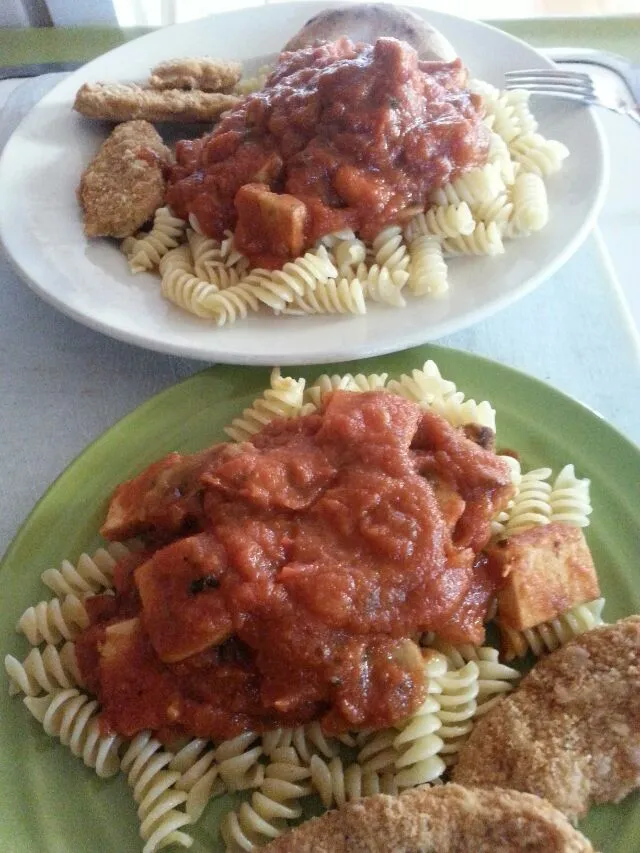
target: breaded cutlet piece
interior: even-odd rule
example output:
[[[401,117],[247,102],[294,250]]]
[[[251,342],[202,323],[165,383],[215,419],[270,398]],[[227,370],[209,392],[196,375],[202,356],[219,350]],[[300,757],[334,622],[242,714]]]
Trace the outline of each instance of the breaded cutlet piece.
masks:
[[[577,853],[594,853],[591,844],[565,817],[548,803],[534,796],[513,791],[469,789],[452,784],[442,786],[417,788],[394,797],[381,794],[367,797],[311,820],[262,848],[265,853],[417,853],[463,853]]]
[[[609,626],[598,627],[582,635],[537,663],[516,690],[496,703],[495,707],[479,720],[461,751],[453,771],[453,780],[463,785],[510,788],[533,793],[545,798],[572,819],[584,815],[592,803],[618,802],[640,785],[640,616],[633,616]]]
[[[231,89],[240,79],[242,72],[242,66],[240,62],[204,57],[193,57],[168,60],[159,64],[152,69],[149,84],[153,89],[163,90],[167,89],[198,90],[205,92],[218,92]]]
[[[170,152],[153,126],[145,121],[131,121],[116,126],[82,174],[77,194],[83,212],[85,233],[88,237],[105,236],[123,238],[132,234],[144,224],[163,203],[165,188],[162,165],[170,160]]]
[[[120,122],[132,120],[144,120],[152,122],[207,122],[218,118],[221,113],[238,105],[242,99],[234,95],[196,91],[185,91],[176,89],[160,90],[144,87],[134,84],[110,83],[85,83],[77,92],[73,108],[84,116],[95,119]]]

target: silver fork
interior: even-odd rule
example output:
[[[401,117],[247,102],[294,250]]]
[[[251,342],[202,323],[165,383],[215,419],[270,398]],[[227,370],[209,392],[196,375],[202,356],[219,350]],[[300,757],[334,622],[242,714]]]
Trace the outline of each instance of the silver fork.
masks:
[[[505,86],[506,90],[525,89],[536,94],[555,96],[576,100],[588,105],[600,106],[629,117],[640,125],[640,113],[638,109],[631,107],[609,89],[603,87],[587,73],[574,71],[567,71],[549,68],[505,72]]]

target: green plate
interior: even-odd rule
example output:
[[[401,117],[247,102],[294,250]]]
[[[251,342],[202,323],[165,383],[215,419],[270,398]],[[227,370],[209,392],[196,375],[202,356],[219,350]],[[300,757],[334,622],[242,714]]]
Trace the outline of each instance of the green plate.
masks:
[[[640,451],[597,415],[544,384],[505,367],[474,356],[433,346],[426,346],[387,356],[347,364],[287,369],[287,374],[312,379],[322,372],[407,372],[432,357],[445,377],[453,380],[470,398],[490,400],[496,408],[499,445],[519,450],[525,468],[547,465],[555,469],[572,461],[578,474],[590,478],[594,511],[587,534],[607,602],[605,617],[610,621],[640,611],[640,518]],[[110,429],[79,456],[40,500],[10,547],[1,566],[2,593],[0,603],[3,652],[22,658],[28,653],[25,641],[12,630],[23,609],[49,595],[38,579],[41,571],[99,546],[97,531],[114,486],[170,450],[192,451],[224,438],[223,427],[268,386],[269,370],[216,365],[152,398]],[[8,696],[7,678],[2,677],[0,691],[0,850],[10,853],[132,853],[142,850],[134,804],[124,776],[101,781],[54,738],[48,738],[17,697]],[[640,837],[640,797],[635,795],[620,805],[594,808],[581,826],[597,849],[613,853],[637,851]],[[194,829],[193,853],[215,853],[224,849],[216,829],[220,811],[226,807],[224,800],[212,805]]]

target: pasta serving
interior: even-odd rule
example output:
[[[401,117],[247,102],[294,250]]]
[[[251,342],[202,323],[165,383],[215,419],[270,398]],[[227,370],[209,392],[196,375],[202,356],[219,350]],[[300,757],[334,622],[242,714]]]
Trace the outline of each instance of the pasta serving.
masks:
[[[224,817],[219,828],[229,853],[255,850],[300,820],[313,796],[329,809],[373,793],[399,793],[405,789],[446,779],[474,726],[517,684],[521,673],[506,662],[528,652],[538,656],[602,622],[603,599],[587,583],[562,610],[518,630],[507,605],[513,589],[499,595],[487,614],[501,632],[501,650],[483,642],[453,642],[437,631],[423,631],[419,640],[425,690],[418,706],[389,725],[330,731],[315,720],[246,730],[226,739],[197,736],[164,738],[164,745],[149,728],[130,737],[104,731],[99,722],[103,711],[86,685],[78,639],[96,616],[96,606],[109,607],[127,565],[137,561],[140,544],[132,540],[130,548],[118,543],[43,573],[42,580],[55,597],[28,609],[18,621],[18,628],[31,648],[22,661],[8,654],[4,662],[11,687],[50,736],[56,737],[102,777],[124,772],[138,806],[143,850],[149,853],[171,844],[186,847],[191,844],[191,827],[206,812],[207,802],[228,792],[241,792],[243,803]],[[229,425],[226,432],[239,449],[253,441],[259,448],[265,428],[317,417],[333,394],[366,400],[382,393],[441,418],[467,440],[485,442],[496,427],[496,414],[489,402],[469,399],[429,361],[423,367],[394,379],[385,374],[320,376],[313,384],[273,371],[269,389]],[[524,470],[514,457],[495,456],[509,483],[509,499],[492,520],[487,552],[496,551],[496,559],[516,559],[522,537],[553,533],[571,544],[590,519],[589,484],[567,465],[554,477],[549,469]],[[521,614],[532,616],[525,597],[515,590]],[[542,546],[534,537],[527,546],[530,554]]]

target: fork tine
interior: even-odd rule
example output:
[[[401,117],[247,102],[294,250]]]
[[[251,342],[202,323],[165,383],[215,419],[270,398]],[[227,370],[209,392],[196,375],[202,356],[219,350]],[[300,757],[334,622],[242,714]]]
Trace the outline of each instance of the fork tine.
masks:
[[[538,94],[550,96],[561,96],[566,99],[578,100],[584,102],[590,102],[595,101],[595,95],[590,91],[558,86],[535,86],[529,85],[525,89],[532,94]],[[506,84],[505,88],[508,92],[517,89],[521,89],[524,87]]]
[[[505,72],[505,79],[519,78],[555,80],[580,81],[590,83],[592,78],[589,75],[583,72],[564,71],[559,69],[521,69],[514,71],[509,71]]]
[[[549,91],[557,91],[570,93],[574,93],[578,95],[590,95],[594,93],[593,86],[584,84],[559,81],[555,82],[547,81],[521,80],[519,78],[507,80],[505,84],[506,89],[524,89],[528,91],[534,91],[538,90]]]

